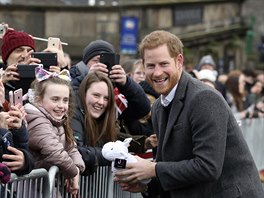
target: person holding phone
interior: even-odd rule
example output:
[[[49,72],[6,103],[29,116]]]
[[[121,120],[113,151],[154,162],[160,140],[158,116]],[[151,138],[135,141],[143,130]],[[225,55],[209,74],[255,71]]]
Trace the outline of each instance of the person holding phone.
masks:
[[[137,119],[141,118],[149,113],[150,109],[150,104],[141,86],[134,82],[131,78],[127,76],[122,66],[118,63],[112,66],[111,71],[108,69],[106,64],[100,62],[100,53],[110,53],[114,54],[116,53],[113,46],[109,42],[102,40],[96,40],[90,43],[83,51],[83,57],[82,61],[75,65],[71,67],[70,72],[72,79],[72,83],[73,87],[77,87],[78,88],[80,84],[86,75],[90,72],[94,71],[98,71],[109,77],[116,87],[117,87],[121,94],[123,94],[128,102],[128,106],[120,116],[133,119]]]
[[[40,64],[41,62],[39,59],[31,57],[31,55],[35,50],[35,43],[31,35],[25,32],[19,31],[13,30],[15,29],[8,28],[3,37],[2,42],[1,51],[2,49],[2,57],[4,65],[4,70],[2,80],[5,86],[6,93],[5,94],[7,101],[8,99],[8,94],[10,90],[15,90],[19,88],[23,88],[23,93],[26,94],[29,88],[28,83],[24,85],[23,81],[20,81],[19,72],[18,74],[17,66],[18,64],[27,65],[36,64]],[[52,71],[59,72],[61,68],[55,67],[50,70]]]
[[[49,71],[54,72],[60,72],[56,70],[58,66],[60,70],[64,69],[68,69],[68,63],[64,55],[64,53],[61,40],[58,38],[53,37],[49,37],[48,40],[47,48],[42,51],[45,53],[56,53],[57,55],[57,64],[55,65],[51,65],[49,69]]]
[[[1,108],[0,113],[1,120],[0,125],[1,136],[5,134],[9,131],[11,131],[13,138],[14,147],[8,146],[9,154],[2,154],[3,163],[14,173],[21,175],[29,173],[34,167],[34,163],[33,158],[31,154],[28,149],[28,132],[24,120],[25,112],[23,107],[21,104],[11,105],[9,112],[4,112]],[[2,102],[4,99],[4,87],[0,79],[0,101]]]
[[[110,141],[114,141],[117,139],[117,135],[115,117],[115,101],[113,87],[112,83],[109,78],[100,72],[94,71],[96,72],[89,72],[83,80],[77,92],[77,97],[76,99],[77,107],[74,111],[73,120],[72,118],[71,127],[74,132],[74,135],[78,145],[78,148],[81,154],[86,166],[86,168],[83,174],[88,175],[93,173],[98,165],[101,166],[110,165],[111,162],[103,158],[101,151],[103,144],[104,144]]]
[[[79,187],[79,174],[81,174],[85,168],[85,166],[81,156],[76,147],[76,143],[74,141],[72,130],[69,125],[73,111],[73,95],[70,83],[70,77],[68,71],[66,70],[61,71],[60,74],[55,74],[47,71],[40,67],[36,68],[36,80],[34,83],[34,98],[31,103],[28,103],[24,106],[27,114],[26,117],[28,123],[29,139],[29,147],[34,157],[36,167],[49,169],[53,165],[58,166],[63,175],[66,179],[65,184],[67,191],[75,195],[77,194]]]
[[[120,131],[120,135],[127,133],[123,124],[126,120],[136,120],[142,118],[150,112],[150,103],[144,91],[140,85],[127,76],[122,66],[116,62],[109,71],[106,64],[100,62],[100,56],[102,53],[109,54],[116,54],[115,50],[112,44],[106,41],[102,40],[95,40],[85,47],[83,51],[83,57],[82,61],[75,65],[71,67],[70,72],[72,79],[72,84],[75,90],[78,90],[79,85],[88,73],[97,71],[108,77],[112,82],[115,88],[114,90],[115,92],[118,88],[118,92],[123,95],[127,102],[127,107],[121,110],[119,114],[116,117],[116,119],[119,123]],[[144,144],[136,144],[139,146],[138,150],[143,150]],[[78,136],[79,131],[74,131],[75,135]],[[131,142],[130,150],[134,148]],[[146,137],[142,137],[143,142]],[[116,100],[116,101],[118,105],[119,100]],[[75,138],[78,139],[78,137]]]
[[[7,30],[3,37],[3,42],[1,47],[2,51],[2,57],[4,65],[4,70],[2,78],[3,82],[5,86],[5,92],[6,100],[9,100],[8,94],[11,89],[13,91],[19,88],[23,87],[23,83],[19,83],[20,79],[19,74],[17,70],[17,64],[23,64],[28,65],[34,63],[39,63],[38,59],[31,58],[31,53],[35,51],[35,43],[33,39],[30,35],[25,32],[17,31],[13,29],[7,29]],[[28,90],[22,90],[25,94]]]

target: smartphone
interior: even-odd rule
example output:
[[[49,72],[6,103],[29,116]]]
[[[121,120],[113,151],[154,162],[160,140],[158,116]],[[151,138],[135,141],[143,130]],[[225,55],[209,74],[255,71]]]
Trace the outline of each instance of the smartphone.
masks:
[[[21,65],[17,65],[17,71],[19,74],[20,79],[28,79],[28,78],[32,80],[32,82],[35,78],[35,68],[39,66],[41,66],[41,64],[28,65],[20,64]]]
[[[14,91],[9,91],[9,99],[10,105],[16,105],[20,103],[22,106],[23,104],[23,92],[21,87],[20,89],[18,89],[13,92]]]
[[[41,64],[42,64],[44,69],[47,70],[49,70],[49,67],[52,66],[56,66],[58,64],[57,61],[57,53],[47,52],[33,52],[31,55],[31,57],[37,58],[41,60]]]
[[[51,48],[55,48],[60,49],[60,38],[53,37],[49,37],[48,40],[48,46],[46,47]]]
[[[15,90],[14,93],[14,103],[15,105],[21,103],[19,104],[23,105],[23,92],[22,88]]]
[[[104,52],[100,54],[100,62],[106,65],[107,65],[107,69],[110,71],[112,68],[112,66],[119,64],[120,56],[119,54],[111,53]]]
[[[7,30],[7,26],[3,24],[0,24],[0,38],[2,38],[6,32]]]

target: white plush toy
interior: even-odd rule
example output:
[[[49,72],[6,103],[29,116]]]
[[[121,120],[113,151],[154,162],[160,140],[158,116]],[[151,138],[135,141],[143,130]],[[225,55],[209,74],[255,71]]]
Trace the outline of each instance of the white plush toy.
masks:
[[[126,138],[123,142],[118,140],[114,142],[109,142],[105,144],[104,145],[102,149],[102,154],[104,158],[110,161],[112,161],[112,171],[115,172],[116,170],[114,166],[114,162],[116,158],[125,160],[129,163],[133,162],[137,162],[137,160],[133,155],[128,152],[128,148],[129,144],[132,140],[132,138]]]
[[[109,142],[105,144],[104,145],[102,149],[102,154],[104,158],[112,162],[112,171],[115,172],[116,170],[115,166],[114,168],[114,163],[115,159],[123,159],[127,161],[127,163],[130,163],[137,162],[137,159],[133,155],[128,152],[128,148],[129,144],[132,140],[132,138],[126,138],[123,142],[118,140],[114,142]],[[147,184],[150,180],[144,180],[143,183]]]

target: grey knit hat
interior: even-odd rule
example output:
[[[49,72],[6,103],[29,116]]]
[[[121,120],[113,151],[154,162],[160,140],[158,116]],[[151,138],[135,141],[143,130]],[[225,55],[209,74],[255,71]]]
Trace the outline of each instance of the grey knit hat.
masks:
[[[216,65],[211,55],[207,55],[202,57],[198,66],[198,70],[200,70],[202,66],[207,64],[210,65],[215,69]]]
[[[86,65],[87,64],[89,60],[103,52],[114,53],[115,53],[114,46],[106,41],[100,40],[94,40],[96,41],[92,41],[89,45],[87,45],[83,51],[83,61]]]

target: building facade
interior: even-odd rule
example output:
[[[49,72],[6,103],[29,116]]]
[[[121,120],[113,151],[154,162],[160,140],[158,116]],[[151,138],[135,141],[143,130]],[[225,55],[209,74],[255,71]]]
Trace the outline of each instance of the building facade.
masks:
[[[185,64],[190,67],[194,67],[198,64],[200,57],[207,54],[211,54],[217,63],[219,72],[227,72],[235,68],[241,68],[249,66],[255,67],[257,63],[253,52],[247,51],[249,44],[255,45],[254,38],[250,38],[250,28],[246,19],[250,19],[250,11],[246,12],[243,6],[245,2],[241,0],[206,0],[202,1],[198,0],[174,0],[168,1],[164,0],[144,1],[123,1],[119,0],[116,6],[107,5],[103,6],[73,5],[65,4],[66,1],[59,1],[55,4],[50,0],[41,1],[41,4],[37,4],[32,0],[23,4],[22,1],[13,1],[13,4],[4,4],[0,6],[0,20],[9,24],[9,26],[19,30],[23,30],[37,37],[47,38],[51,36],[61,38],[62,41],[70,44],[67,46],[63,46],[64,50],[69,53],[75,62],[81,59],[83,48],[92,41],[96,39],[102,39],[111,42],[117,50],[121,52],[120,43],[121,38],[120,29],[120,25],[122,17],[132,17],[137,19],[138,23],[138,30],[136,38],[137,43],[148,33],[154,30],[161,29],[167,30],[175,34],[181,38],[184,44]],[[132,56],[136,58],[137,54],[131,54],[121,53],[121,62]],[[46,42],[41,41],[37,41],[37,50],[43,50],[46,46]]]

